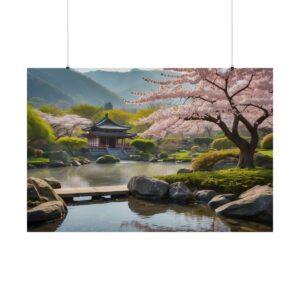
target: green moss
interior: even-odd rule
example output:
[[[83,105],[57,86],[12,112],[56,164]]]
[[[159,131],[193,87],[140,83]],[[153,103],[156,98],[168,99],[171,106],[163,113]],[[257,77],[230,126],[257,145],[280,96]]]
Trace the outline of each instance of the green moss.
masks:
[[[240,193],[256,185],[272,184],[273,178],[273,174],[272,170],[268,169],[257,168],[255,169],[232,169],[213,171],[199,171],[191,173],[176,174],[174,175],[159,176],[156,178],[162,179],[170,183],[181,181],[191,188],[204,189],[212,189],[217,191],[221,193]]]
[[[273,150],[259,150],[256,152],[273,158]]]
[[[211,168],[216,162],[227,157],[234,157],[238,158],[239,156],[239,149],[235,148],[237,149],[231,149],[215,151],[211,151],[202,154],[193,160],[192,167],[195,170],[206,170]]]
[[[39,157],[30,157],[32,158],[28,158],[27,163],[30,164],[34,164],[32,165],[39,163],[49,163],[49,158]]]

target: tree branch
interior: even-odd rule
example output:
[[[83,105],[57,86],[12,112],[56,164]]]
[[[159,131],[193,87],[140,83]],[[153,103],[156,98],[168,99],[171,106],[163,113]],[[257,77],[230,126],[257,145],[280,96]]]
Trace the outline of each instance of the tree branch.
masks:
[[[247,85],[242,88],[236,92],[232,95],[231,96],[230,98],[232,98],[249,87],[251,83],[254,76],[253,74],[252,74],[249,81],[248,81]]]

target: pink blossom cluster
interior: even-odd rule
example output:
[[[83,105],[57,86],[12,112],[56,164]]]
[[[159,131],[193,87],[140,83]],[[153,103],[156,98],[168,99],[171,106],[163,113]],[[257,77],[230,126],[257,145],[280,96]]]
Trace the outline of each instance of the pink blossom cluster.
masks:
[[[57,137],[64,136],[68,136],[75,135],[78,131],[78,129],[81,129],[88,126],[92,123],[89,119],[73,114],[68,114],[61,116],[55,116],[51,114],[45,113],[38,111],[38,112],[43,119],[44,119],[52,126],[56,133]]]
[[[213,121],[213,126],[223,121],[230,127],[235,116],[242,120],[244,124],[247,119],[252,126],[267,127],[272,127],[273,103],[273,73],[272,69],[247,68],[235,69],[197,69],[167,68],[168,73],[165,77],[169,79],[160,81],[149,79],[145,79],[148,83],[159,85],[159,90],[147,94],[143,93],[135,93],[139,98],[130,103],[140,104],[160,100],[166,100],[182,98],[187,100],[185,104],[169,107],[164,107],[147,117],[140,120],[140,124],[152,124],[150,128],[144,133],[145,136],[149,135],[154,136],[163,136],[171,133],[175,134],[180,132],[184,134],[200,134],[205,125],[200,123],[204,121]],[[174,71],[174,75],[169,73]]]

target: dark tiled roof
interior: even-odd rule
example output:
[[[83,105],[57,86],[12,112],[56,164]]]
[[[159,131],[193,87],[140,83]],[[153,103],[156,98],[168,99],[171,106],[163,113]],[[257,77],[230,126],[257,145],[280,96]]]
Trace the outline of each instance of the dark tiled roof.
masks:
[[[103,118],[90,127],[86,128],[84,128],[85,131],[89,131],[106,130],[112,130],[123,131],[131,129],[131,127],[123,125],[121,125],[111,120],[108,116],[108,114],[106,114]]]

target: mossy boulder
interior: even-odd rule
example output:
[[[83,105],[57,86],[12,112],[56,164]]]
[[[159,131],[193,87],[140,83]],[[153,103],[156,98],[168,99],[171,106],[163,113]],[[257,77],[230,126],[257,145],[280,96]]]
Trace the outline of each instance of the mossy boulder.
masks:
[[[112,155],[106,155],[99,157],[96,161],[96,163],[100,164],[107,163],[115,163],[120,162],[120,159],[119,158]]]

